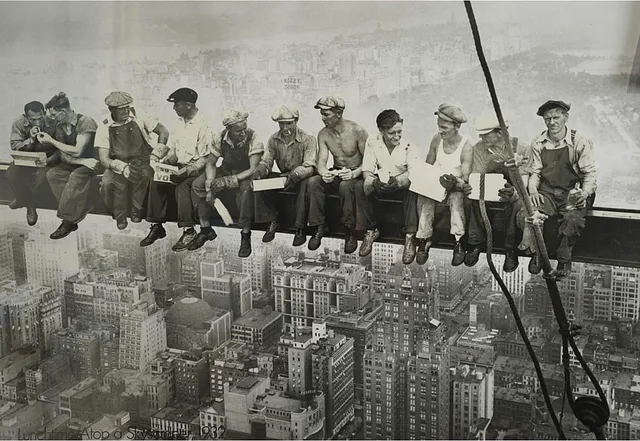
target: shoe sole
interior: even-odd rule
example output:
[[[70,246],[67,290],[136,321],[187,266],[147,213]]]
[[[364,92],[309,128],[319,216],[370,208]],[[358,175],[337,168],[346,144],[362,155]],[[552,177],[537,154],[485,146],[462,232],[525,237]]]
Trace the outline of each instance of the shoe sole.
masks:
[[[208,239],[200,245],[194,248],[191,247],[191,245],[193,242],[193,241],[187,246],[186,250],[193,251],[197,250],[203,247],[206,243],[214,240],[217,238],[217,234],[210,238]],[[195,242],[195,239],[194,240]]]
[[[143,244],[141,241],[140,245],[141,247],[145,247],[149,246],[153,244],[158,240],[162,239],[166,237],[166,232],[162,234],[162,235],[155,239],[151,242],[147,244]]]
[[[78,228],[77,223],[75,226],[70,229],[67,233],[61,236],[57,237],[51,237],[54,235],[50,235],[50,239],[54,240],[58,240],[64,238],[68,236],[73,232],[78,230]]]
[[[379,237],[379,232],[377,232],[371,242],[371,249],[367,251],[369,252],[363,253],[362,251],[362,246],[359,255],[361,257],[365,257],[372,253],[373,245],[375,242]]]

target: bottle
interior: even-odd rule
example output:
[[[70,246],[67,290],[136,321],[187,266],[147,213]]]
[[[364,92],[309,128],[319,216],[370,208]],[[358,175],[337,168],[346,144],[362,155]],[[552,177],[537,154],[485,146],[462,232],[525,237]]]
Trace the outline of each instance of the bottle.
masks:
[[[576,204],[579,198],[579,196],[582,191],[580,186],[580,182],[576,183],[574,188],[570,190],[567,199],[566,206],[566,210],[576,210],[577,208],[575,204]]]

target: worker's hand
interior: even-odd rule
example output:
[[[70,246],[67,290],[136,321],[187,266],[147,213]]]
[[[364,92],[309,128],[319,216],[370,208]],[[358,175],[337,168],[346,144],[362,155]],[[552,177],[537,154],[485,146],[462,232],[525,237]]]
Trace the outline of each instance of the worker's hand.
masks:
[[[167,164],[170,165],[175,165],[178,163],[178,159],[176,155],[175,156],[175,151],[172,150],[168,155],[163,158],[162,162]]]
[[[301,180],[299,176],[296,172],[291,172],[287,177],[284,188],[284,191],[291,191],[300,181]]]
[[[540,194],[536,192],[531,194],[530,195],[531,202],[534,207],[542,207],[544,204],[544,197]]]
[[[131,169],[129,165],[127,164],[124,168],[122,174],[128,180],[131,175]]]
[[[206,196],[206,202],[210,204],[211,204],[214,202],[215,198],[215,196],[213,192],[211,191],[207,191]]]
[[[457,182],[457,178],[454,176],[450,174],[445,174],[440,177],[439,181],[442,186],[448,191],[452,191],[456,186]]]
[[[354,171],[350,169],[346,168],[343,169],[342,169],[338,172],[338,176],[341,180],[346,181],[354,179]]]
[[[265,177],[269,174],[269,169],[268,171],[267,166],[261,163],[255,169],[252,175],[252,180],[257,180],[261,179]]]
[[[586,205],[589,195],[586,191],[582,190],[579,195],[578,194],[576,198],[575,207],[578,209],[582,209],[586,207]]]
[[[390,177],[387,183],[386,184],[382,183],[381,186],[382,187],[384,191],[395,191],[399,189],[400,185],[396,177]]]
[[[500,199],[500,202],[507,203],[512,202],[518,198],[518,194],[515,189],[514,187],[507,183],[504,187],[498,191],[498,195]]]
[[[367,196],[371,195],[374,191],[380,191],[380,185],[381,185],[380,181],[377,177],[373,176],[369,176],[364,180],[363,187],[365,195]]]
[[[40,131],[39,127],[37,126],[35,126],[31,128],[29,132],[30,136],[30,138],[34,141],[38,140],[37,139],[37,135]]]
[[[37,136],[37,140],[41,143],[46,143],[51,144],[53,143],[53,139],[48,133],[44,132],[38,132],[36,136]]]
[[[321,175],[323,182],[328,183],[326,184],[333,182],[336,176],[332,172],[328,171],[327,171]]]
[[[513,158],[512,158],[504,162],[505,167],[510,168],[514,168],[519,167],[526,163],[528,161],[528,157],[523,156],[516,153]]]

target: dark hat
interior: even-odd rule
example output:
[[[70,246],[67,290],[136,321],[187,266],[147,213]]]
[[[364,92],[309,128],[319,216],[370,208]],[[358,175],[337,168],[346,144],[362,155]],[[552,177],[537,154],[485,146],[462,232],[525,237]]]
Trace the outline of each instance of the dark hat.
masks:
[[[180,88],[172,93],[167,99],[167,101],[172,102],[177,102],[182,101],[195,104],[199,95],[193,90],[189,88]]]
[[[459,107],[444,103],[439,106],[437,111],[434,114],[447,121],[454,122],[460,124],[467,122],[467,118]]]
[[[109,94],[105,99],[105,104],[109,107],[115,107],[115,108],[127,106],[131,104],[133,100],[130,94],[126,92],[118,91],[114,91]]]
[[[549,100],[538,108],[537,113],[538,116],[543,116],[546,111],[556,108],[560,108],[566,111],[569,111],[571,107],[571,104],[558,100]]]

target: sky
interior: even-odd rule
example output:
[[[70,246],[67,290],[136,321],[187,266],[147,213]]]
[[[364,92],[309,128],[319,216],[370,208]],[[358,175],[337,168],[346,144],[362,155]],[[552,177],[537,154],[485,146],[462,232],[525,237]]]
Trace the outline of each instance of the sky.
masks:
[[[447,22],[453,13],[457,21],[467,21],[462,1],[444,2],[354,1],[218,2],[196,2],[184,1],[162,2],[11,2],[3,3],[0,19],[0,49],[5,55],[62,52],[76,50],[115,49],[120,51],[133,48],[227,44],[245,40],[259,40],[269,37],[281,37],[281,41],[297,41],[373,29],[379,23],[385,28]],[[504,21],[515,21],[533,31],[541,26],[559,28],[563,35],[559,45],[567,44],[571,40],[613,48],[626,53],[635,51],[640,31],[640,2],[537,2],[510,2],[478,1],[473,3],[481,29],[494,28]],[[34,22],[34,27],[23,25]]]

